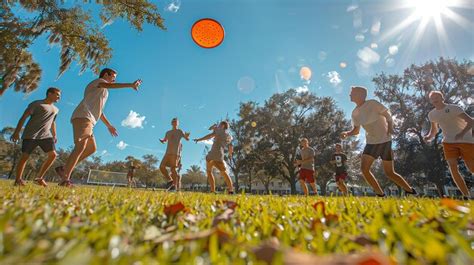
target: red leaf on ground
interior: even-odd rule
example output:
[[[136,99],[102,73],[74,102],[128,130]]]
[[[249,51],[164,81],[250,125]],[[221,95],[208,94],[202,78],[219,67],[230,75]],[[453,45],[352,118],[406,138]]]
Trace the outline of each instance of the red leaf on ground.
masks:
[[[185,210],[185,205],[180,202],[178,202],[178,203],[166,206],[165,205],[164,212],[167,216],[173,216],[182,211]]]

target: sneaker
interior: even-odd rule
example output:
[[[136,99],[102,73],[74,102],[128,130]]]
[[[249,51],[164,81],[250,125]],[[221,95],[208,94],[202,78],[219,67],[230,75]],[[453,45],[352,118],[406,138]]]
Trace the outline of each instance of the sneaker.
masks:
[[[384,198],[386,196],[384,192],[383,194],[376,194],[377,198],[378,197]]]
[[[414,197],[418,196],[418,194],[416,190],[416,188],[415,190],[413,187],[411,192],[406,191],[404,192],[408,195],[416,196]]]
[[[234,191],[229,191],[228,194],[230,195],[234,195],[235,194]]]
[[[45,187],[47,187],[47,184],[45,180],[43,179],[45,178],[36,178],[35,180],[35,184]]]
[[[174,185],[173,181],[170,181],[166,183],[165,190],[168,191],[175,191],[176,189],[175,185]]]
[[[22,186],[26,186],[26,182],[22,179],[18,180],[16,180],[15,179],[14,186],[18,186],[20,187]]]
[[[60,186],[62,186],[70,188],[74,187],[73,183],[69,180],[63,180],[57,184]]]
[[[65,177],[64,166],[59,166],[55,168],[55,171],[57,174],[61,179],[65,179]]]

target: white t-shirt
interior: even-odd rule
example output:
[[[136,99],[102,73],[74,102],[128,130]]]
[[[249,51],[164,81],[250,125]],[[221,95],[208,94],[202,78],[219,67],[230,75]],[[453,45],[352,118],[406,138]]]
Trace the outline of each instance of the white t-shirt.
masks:
[[[72,115],[71,120],[78,118],[87,118],[95,125],[101,117],[103,110],[109,94],[108,89],[103,87],[99,87],[99,83],[107,83],[106,79],[101,79],[99,78],[89,83],[86,87],[83,100],[79,104],[76,108]]]
[[[388,125],[387,121],[385,117],[381,115],[384,112],[388,110],[388,109],[376,100],[367,100],[364,104],[355,108],[352,113],[352,122],[354,126],[362,126],[366,132],[366,140],[367,144],[378,144],[387,142],[391,140],[391,136],[387,134],[388,129]]]
[[[474,143],[474,138],[472,132],[467,132],[461,140],[455,140],[455,136],[464,129],[467,124],[465,120],[459,117],[460,114],[465,112],[462,108],[456,105],[452,104],[447,104],[444,108],[440,110],[434,109],[428,113],[428,117],[431,122],[438,123],[442,130],[443,138],[443,142],[448,143]]]

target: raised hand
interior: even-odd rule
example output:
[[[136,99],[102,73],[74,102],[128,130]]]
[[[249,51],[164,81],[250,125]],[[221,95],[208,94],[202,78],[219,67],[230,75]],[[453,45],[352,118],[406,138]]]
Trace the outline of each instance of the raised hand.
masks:
[[[134,83],[133,81],[132,88],[136,91],[138,91],[139,86],[141,85],[142,81],[143,80],[140,79],[136,80]]]
[[[117,137],[118,136],[118,132],[116,128],[113,126],[109,126],[108,129],[110,133],[113,137]]]

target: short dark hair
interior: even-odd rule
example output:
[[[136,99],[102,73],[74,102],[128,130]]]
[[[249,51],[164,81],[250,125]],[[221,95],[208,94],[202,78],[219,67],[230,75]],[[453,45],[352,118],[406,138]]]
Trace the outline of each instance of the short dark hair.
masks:
[[[219,124],[222,125],[224,126],[224,129],[229,129],[229,123],[227,121],[223,121]]]
[[[58,88],[54,87],[49,87],[46,92],[46,96],[47,96],[51,93],[58,92],[62,91]]]
[[[116,73],[118,72],[113,69],[109,68],[105,68],[103,69],[102,69],[100,73],[99,78],[101,78],[106,74],[118,74]]]

